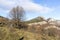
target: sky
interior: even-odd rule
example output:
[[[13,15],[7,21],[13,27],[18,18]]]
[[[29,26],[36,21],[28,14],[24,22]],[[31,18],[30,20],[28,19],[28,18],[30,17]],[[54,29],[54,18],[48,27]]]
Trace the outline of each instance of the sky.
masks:
[[[18,6],[18,5],[22,7],[23,7],[24,11],[25,9],[26,16],[26,20],[29,20],[34,18],[40,16],[47,18],[52,18],[60,20],[60,0],[0,0],[0,16],[3,16],[8,18],[9,17],[9,13],[12,8]]]

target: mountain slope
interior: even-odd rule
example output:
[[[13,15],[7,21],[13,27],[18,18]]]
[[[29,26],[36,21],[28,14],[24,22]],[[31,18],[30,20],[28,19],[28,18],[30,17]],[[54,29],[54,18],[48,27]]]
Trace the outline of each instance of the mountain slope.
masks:
[[[28,21],[27,22],[27,23],[31,23],[43,21],[45,20],[44,17],[37,17]]]

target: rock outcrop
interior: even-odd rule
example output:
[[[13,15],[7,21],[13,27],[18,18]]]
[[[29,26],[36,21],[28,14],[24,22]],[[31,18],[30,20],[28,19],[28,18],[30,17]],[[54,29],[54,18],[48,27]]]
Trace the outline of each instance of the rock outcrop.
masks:
[[[60,20],[56,20],[52,18],[44,19],[43,17],[44,21],[36,22],[27,24],[30,26],[27,28],[34,32],[35,31],[37,33],[41,33],[41,31],[43,31],[44,29],[44,31],[49,29],[59,30],[60,32]],[[52,30],[52,31],[53,31],[54,30]]]

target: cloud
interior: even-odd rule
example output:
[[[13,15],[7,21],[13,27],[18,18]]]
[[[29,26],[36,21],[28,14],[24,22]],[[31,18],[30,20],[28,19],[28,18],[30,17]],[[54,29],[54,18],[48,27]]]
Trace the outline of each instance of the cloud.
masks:
[[[52,11],[53,11],[53,9],[48,7],[45,7],[39,4],[34,3],[32,0],[0,0],[0,8],[1,8],[6,11],[7,10],[9,10],[15,6],[18,5],[22,6],[24,9],[25,10],[30,12],[43,13],[48,13]]]
[[[48,13],[54,10],[54,9],[47,7],[45,7],[43,6],[32,2],[32,0],[21,0],[19,1],[20,3],[21,4],[17,3],[20,5],[26,10],[31,12],[40,13]]]

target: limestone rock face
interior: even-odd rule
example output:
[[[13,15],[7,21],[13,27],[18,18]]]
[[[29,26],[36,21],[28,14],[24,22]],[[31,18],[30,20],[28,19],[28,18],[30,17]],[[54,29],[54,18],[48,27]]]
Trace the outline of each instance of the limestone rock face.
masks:
[[[56,21],[56,20],[52,18],[48,18],[47,21],[49,22]]]
[[[56,26],[60,27],[60,20],[57,20],[56,22]]]
[[[50,18],[46,20],[49,22],[47,23],[54,25],[58,27],[60,27],[60,20],[57,20]]]
[[[47,22],[45,21],[40,21],[42,22],[31,23],[27,25],[39,25],[37,24],[42,25],[47,24]]]

